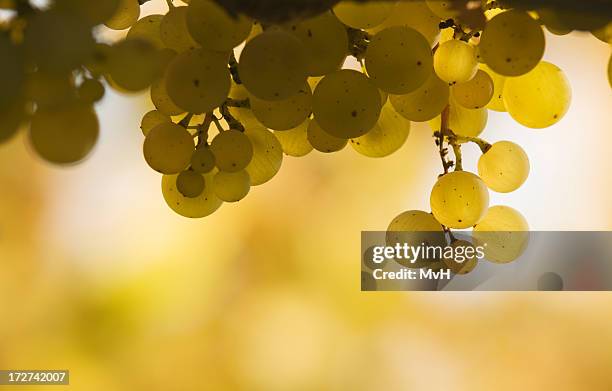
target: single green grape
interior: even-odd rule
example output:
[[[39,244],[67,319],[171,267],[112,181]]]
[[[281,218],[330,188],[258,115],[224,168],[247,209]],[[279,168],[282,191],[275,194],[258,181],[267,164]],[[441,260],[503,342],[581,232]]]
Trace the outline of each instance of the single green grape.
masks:
[[[378,122],[373,129],[364,135],[358,138],[349,140],[354,150],[365,156],[373,158],[380,158],[388,156],[400,149],[405,143],[410,133],[410,122],[401,116],[395,111],[389,102],[383,108]]]
[[[232,50],[246,40],[250,33],[253,25],[253,21],[242,15],[231,16],[221,7],[214,2],[209,0],[192,0],[189,5],[186,16],[187,28],[194,40],[199,43],[202,47],[210,50],[226,52]]]
[[[174,50],[179,53],[192,49],[194,49],[200,46],[192,37],[188,30],[187,19],[188,7],[174,7],[162,18],[159,29],[161,40],[165,46]]]
[[[251,110],[259,122],[268,128],[274,130],[288,130],[294,128],[302,123],[309,117],[312,112],[312,92],[309,85],[305,82],[302,88],[297,94],[285,100],[273,101],[262,100],[254,96],[250,97]]]
[[[253,144],[247,135],[237,130],[232,129],[219,133],[213,140],[211,146],[211,150],[214,154],[218,170],[232,173],[244,170],[249,164],[253,157]]]
[[[492,78],[484,71],[478,70],[475,77],[469,81],[464,83],[460,83],[452,87],[453,96],[455,101],[459,104],[468,109],[477,109],[485,107],[491,100],[494,93],[494,84]]]
[[[247,43],[240,57],[238,68],[241,80],[248,91],[259,98],[266,100],[280,100],[287,99],[297,94],[306,82],[308,71],[307,67],[308,61],[307,52],[303,44],[293,35],[287,32],[276,30],[271,30],[258,35]]]
[[[190,162],[195,147],[193,139],[190,133],[184,127],[171,123],[162,123],[151,130],[145,138],[143,149],[145,159],[149,166],[156,171],[168,175],[177,174],[186,169]]]
[[[542,58],[545,50],[545,37],[541,27],[531,16],[524,12],[517,10],[510,10],[496,16],[488,22],[482,34],[479,45],[482,58],[487,65],[498,74],[505,76],[520,76],[535,68]]]
[[[206,217],[212,214],[220,208],[223,202],[218,198],[214,192],[212,181],[213,181],[213,173],[204,176],[205,182],[205,186],[202,194],[194,198],[189,198],[182,195],[177,188],[177,179],[178,175],[164,175],[162,179],[162,191],[164,199],[169,207],[179,215],[190,218],[201,218]]]
[[[90,154],[97,142],[99,133],[99,123],[96,113],[90,105],[79,103],[74,103],[70,105],[52,109],[39,109],[32,118],[30,129],[30,142],[37,154],[46,161],[57,164],[72,164],[82,161]]]
[[[478,171],[479,175],[488,187],[492,190],[501,193],[509,193],[514,191],[521,187],[528,178],[530,170],[530,164],[528,156],[520,146],[514,143],[507,141],[502,141],[493,144],[489,150],[480,157],[478,164]]]
[[[214,176],[213,185],[214,191],[217,197],[222,200],[229,203],[237,202],[245,198],[249,194],[251,186],[249,174],[244,170],[231,173],[220,171]]]
[[[154,47],[160,50],[166,47],[161,38],[160,31],[161,23],[164,17],[163,15],[156,14],[152,15],[149,15],[139,20],[132,26],[128,32],[126,39],[134,39],[146,41]]]
[[[142,91],[149,87],[160,75],[161,71],[159,51],[147,41],[134,39],[121,41],[114,46],[110,56],[109,67],[110,75],[113,81],[120,87],[128,91],[135,92]]]
[[[84,102],[92,104],[92,103],[99,102],[104,97],[105,93],[105,89],[103,84],[99,81],[95,79],[85,79],[80,85],[77,90],[79,98]]]
[[[485,64],[480,64],[480,69],[487,73],[491,78],[493,82],[494,88],[493,95],[491,100],[486,106],[486,108],[492,110],[500,112],[507,112],[503,99],[503,91],[505,84],[507,78],[503,76],[496,73],[492,70]]]
[[[479,177],[471,173],[462,171],[455,171],[443,176],[438,180],[433,189],[431,194],[430,201],[433,214],[438,221],[447,227],[455,229],[463,229],[471,227],[479,223],[484,217],[487,211],[489,204],[489,193],[485,184]]]
[[[204,191],[206,183],[204,177],[200,173],[190,170],[185,170],[179,174],[176,180],[176,188],[184,197],[189,198],[195,198],[200,196]]]
[[[381,31],[372,38],[365,56],[365,63],[368,74],[373,82],[382,90],[394,94],[404,94],[414,91],[425,83],[433,72],[432,66],[433,62],[430,45],[423,35],[411,28],[404,26],[395,26]]]
[[[268,182],[278,173],[282,165],[283,159],[283,153],[281,144],[273,133],[267,129],[261,126],[255,126],[246,129],[245,133],[251,142],[253,149],[253,155],[251,160],[245,170],[249,175],[250,183],[251,186],[258,186]]]
[[[569,109],[572,95],[571,87],[568,80],[562,70],[555,65],[547,62],[541,62],[530,72],[521,76],[507,79],[504,88],[503,97],[506,108],[512,117],[521,124],[527,127],[536,129],[547,128],[559,122],[565,115]]]
[[[166,74],[166,90],[172,102],[185,111],[198,114],[208,112],[218,107],[226,100],[231,88],[231,79],[228,67],[228,53],[215,52],[202,49],[194,49],[179,54],[169,65]]]
[[[447,83],[443,81],[433,72],[426,83],[411,93],[403,95],[391,95],[389,99],[392,105],[398,113],[408,120],[418,122],[422,122],[431,120],[440,115],[449,102],[449,87]]]
[[[106,20],[104,24],[111,29],[116,30],[123,30],[128,28],[135,24],[138,20],[140,15],[140,5],[138,0],[120,0],[119,5],[116,11],[112,17]]]
[[[485,248],[485,257],[490,261],[496,263],[508,263],[513,261],[520,257],[527,248],[529,241],[529,226],[527,221],[519,212],[512,208],[504,206],[494,206],[488,210],[483,220],[474,227],[473,236],[477,243]]]
[[[348,36],[346,28],[332,12],[326,12],[318,16],[301,21],[285,26],[286,30],[289,31],[301,41],[307,53],[308,64],[307,65],[308,74],[312,76],[322,76],[340,69],[348,54]]]
[[[146,113],[143,117],[141,121],[141,129],[145,138],[151,130],[161,124],[166,124],[172,122],[171,117],[157,110],[153,110]]]
[[[358,29],[371,29],[383,23],[391,15],[394,10],[395,2],[390,1],[362,2],[342,1],[333,8],[333,11],[340,21],[346,25]]]
[[[324,153],[331,153],[340,151],[348,144],[348,140],[343,138],[339,138],[331,135],[321,128],[315,120],[311,120],[308,126],[307,133],[307,137],[308,141],[314,149]]]
[[[425,37],[431,46],[435,44],[439,37],[440,33],[440,18],[432,12],[425,2],[419,1],[399,1],[394,10],[384,23],[370,30],[374,34],[386,28],[394,26],[405,26],[415,29]]]
[[[382,107],[380,92],[367,76],[357,71],[345,69],[329,74],[320,82],[315,90],[313,100],[313,113],[318,125],[330,135],[336,138],[348,139],[362,136],[372,129],[378,121]]]
[[[208,145],[203,145],[196,149],[191,159],[191,166],[192,170],[196,172],[201,174],[205,174],[209,173],[215,169],[216,165],[216,161],[215,156]]]
[[[474,47],[467,43],[462,41],[454,39],[441,44],[436,51],[433,59],[435,72],[441,79],[452,85],[469,81],[476,75],[478,68],[478,62],[476,58],[476,51]]]
[[[467,109],[455,102],[451,95],[449,107],[449,117],[448,126],[456,135],[467,137],[477,137],[485,130],[488,120],[488,110],[484,108],[480,109]],[[441,127],[441,116],[438,116],[429,122],[431,129],[437,132]]]
[[[308,119],[298,126],[296,128],[284,131],[275,131],[274,134],[280,143],[283,151],[287,155],[295,157],[302,157],[307,155],[314,149],[308,140],[308,132],[307,132],[311,119]]]

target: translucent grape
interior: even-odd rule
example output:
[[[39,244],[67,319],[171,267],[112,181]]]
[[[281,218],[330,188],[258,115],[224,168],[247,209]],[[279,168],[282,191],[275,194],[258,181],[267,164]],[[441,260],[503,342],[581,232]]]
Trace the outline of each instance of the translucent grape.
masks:
[[[141,123],[141,129],[145,137],[148,135],[151,130],[159,125],[167,123],[171,123],[171,119],[168,115],[164,114],[157,110],[153,110],[146,113],[143,117]]]
[[[453,273],[460,275],[468,274],[475,269],[478,263],[477,251],[473,244],[464,240],[455,240],[449,247],[453,249],[452,253],[453,257],[444,257],[443,261],[446,267],[450,268]],[[463,254],[467,255],[458,255],[459,250]]]
[[[400,115],[409,120],[417,122],[421,122],[428,121],[440,115],[449,102],[449,87],[447,83],[438,78],[436,74],[432,73],[427,82],[416,90],[406,95],[391,95],[389,99],[391,104]]]
[[[358,3],[350,1],[342,1],[333,8],[333,11],[340,21],[348,26],[359,29],[369,29],[377,26],[381,24],[391,15],[394,10],[395,5],[395,1],[388,1],[366,2]]]
[[[503,90],[505,85],[506,77],[500,75],[496,73],[492,70],[485,64],[480,64],[480,68],[488,74],[491,78],[493,82],[494,88],[493,96],[491,100],[487,105],[486,108],[496,111],[501,112],[507,112],[503,99]]]
[[[168,95],[175,104],[185,111],[198,114],[208,112],[220,106],[227,98],[231,85],[231,79],[227,65],[229,54],[209,51],[202,49],[195,49],[179,54],[169,65],[166,75],[166,87]]]
[[[198,197],[192,198],[188,198],[182,195],[176,187],[178,175],[163,176],[162,183],[162,192],[165,200],[169,207],[179,215],[190,218],[202,218],[210,215],[220,208],[222,201],[215,195],[212,182],[214,177],[210,174],[205,176],[205,186],[203,192]]]
[[[318,16],[287,26],[287,29],[293,33],[302,43],[306,51],[308,60],[307,67],[308,74],[312,76],[322,76],[337,70],[341,67],[348,53],[348,35],[345,26],[329,11]]]
[[[127,39],[134,39],[147,41],[149,43],[154,47],[158,49],[162,49],[166,47],[161,38],[160,29],[161,23],[164,17],[163,15],[154,14],[145,17],[137,21],[130,29],[127,35]]]
[[[490,261],[496,263],[508,263],[513,261],[520,257],[526,249],[529,241],[529,225],[525,218],[517,211],[509,207],[503,206],[494,206],[489,209],[483,220],[474,227],[473,236],[476,242],[485,248],[485,257]]]
[[[162,77],[154,82],[151,87],[150,94],[151,100],[155,107],[161,112],[169,116],[174,116],[179,115],[185,113],[185,111],[176,105],[171,99],[168,94],[166,87],[166,78]]]
[[[452,19],[456,18],[459,14],[459,9],[454,8],[453,1],[451,0],[426,0],[426,3],[433,13],[443,20]]]
[[[159,52],[147,41],[133,39],[121,41],[114,46],[111,55],[109,62],[109,71],[113,82],[123,89],[135,92],[143,90],[147,88],[159,77],[161,70]]]
[[[283,31],[268,31],[257,36],[247,43],[241,55],[238,68],[240,76],[244,85],[249,92],[261,99],[268,100],[280,100],[289,98],[295,95],[302,89],[307,77],[307,67],[308,61],[307,52],[303,44],[291,34]]]
[[[160,25],[160,32],[161,40],[165,46],[174,50],[179,53],[199,47],[199,45],[191,36],[188,30],[187,23],[187,19],[188,7],[173,7],[163,18]]]
[[[213,171],[216,166],[216,160],[214,155],[209,146],[204,145],[198,148],[194,153],[191,160],[191,166],[192,170],[198,173],[205,174]]]
[[[484,71],[478,70],[476,76],[468,82],[458,84],[452,87],[454,101],[466,108],[471,109],[477,109],[485,107],[492,99],[494,92],[494,84],[492,78]]]
[[[308,128],[311,120],[309,119],[297,127],[286,131],[276,131],[274,134],[280,143],[284,153],[290,156],[297,157],[302,157],[307,155],[314,149],[308,140]]]
[[[220,199],[226,202],[231,203],[237,202],[245,198],[248,194],[251,188],[249,174],[244,170],[242,170],[237,172],[231,173],[220,171],[214,177],[213,185],[215,194]]]
[[[434,55],[434,66],[436,74],[443,80],[450,84],[463,83],[469,81],[476,75],[478,68],[478,64],[474,47],[467,43],[459,40],[450,40],[440,45]]]
[[[456,135],[467,137],[477,137],[483,132],[486,127],[488,120],[488,113],[487,109],[467,109],[456,103],[451,97],[449,112],[449,121],[448,126]],[[430,121],[429,123],[432,130],[436,131],[440,130],[441,124],[441,116],[439,116]]]
[[[253,186],[258,186],[268,182],[278,173],[281,167],[283,159],[283,154],[282,147],[280,143],[273,133],[263,127],[262,126],[248,128],[245,133],[251,142],[253,149],[253,154],[252,159],[245,170],[249,174],[250,184]]]
[[[294,128],[304,122],[310,115],[312,111],[312,92],[308,83],[304,83],[302,89],[294,96],[288,99],[276,101],[268,101],[262,100],[254,96],[250,98],[251,109],[258,121],[269,129],[278,130],[288,130]]]
[[[249,164],[253,157],[253,145],[249,138],[243,133],[237,130],[230,130],[219,133],[213,140],[210,148],[213,153],[219,170],[227,172],[237,172],[245,169]]]
[[[40,157],[52,163],[61,164],[72,164],[81,161],[89,155],[97,142],[99,133],[99,124],[96,114],[91,106],[78,103],[72,105],[46,110],[38,110],[33,117],[30,126],[30,140],[34,149]]]
[[[233,16],[229,15],[226,11],[214,2],[209,0],[194,0],[190,2],[187,12],[187,24],[188,30],[194,40],[207,49],[219,51],[230,51],[241,43],[246,40],[250,33],[253,25],[252,21],[243,15]]]
[[[48,73],[39,71],[28,75],[23,87],[23,92],[25,97],[33,101],[38,107],[51,108],[71,103],[75,99],[76,95],[73,75],[64,73]]]
[[[566,114],[570,106],[572,94],[570,85],[563,71],[553,64],[546,62],[541,62],[536,68],[523,76],[507,79],[504,87],[503,96],[505,106],[512,117],[521,124],[527,127],[537,129],[549,127],[560,121]]]
[[[432,12],[425,2],[417,1],[399,1],[389,18],[382,24],[372,29],[371,32],[376,33],[388,27],[397,26],[404,26],[412,28],[416,30],[424,36],[428,41],[430,46],[435,44],[440,34],[439,24],[441,19]]]
[[[522,186],[529,176],[530,168],[529,158],[523,149],[517,144],[507,141],[502,141],[496,143],[485,153],[480,158],[478,164],[478,174],[490,189],[500,193],[507,193],[515,191]]]
[[[326,76],[318,85],[314,93],[313,104],[313,114],[319,126],[332,136],[345,139],[354,138],[364,135],[374,127],[378,120],[382,106],[380,92],[367,76],[359,72],[351,70],[341,70]]]
[[[324,153],[330,153],[342,150],[347,144],[349,140],[342,138],[338,138],[329,134],[323,130],[315,120],[311,120],[308,126],[307,133],[308,142],[311,144],[314,149]]]
[[[429,44],[423,35],[411,28],[403,26],[398,26],[385,29],[375,35],[371,40],[365,56],[365,64],[372,81],[382,90],[394,94],[404,94],[414,91],[425,83],[433,71],[432,66],[433,61]]]
[[[431,213],[417,210],[411,210],[402,213],[394,218],[387,229],[386,236],[386,242],[388,246],[391,246],[407,244],[413,246],[420,246],[424,244],[434,246],[438,246],[445,247],[446,241],[444,230],[442,226]],[[432,260],[426,260],[421,256],[414,264],[409,261],[396,260],[404,266],[417,268],[430,265]]]
[[[119,5],[114,15],[104,23],[108,27],[115,30],[123,30],[128,28],[137,22],[139,18],[140,14],[140,5],[138,0],[120,0]]]
[[[410,132],[410,122],[397,113],[390,104],[386,104],[383,108],[378,123],[366,134],[358,138],[350,140],[351,146],[359,153],[367,157],[378,158],[389,156],[398,150],[405,144]]]
[[[484,217],[487,211],[489,203],[489,194],[485,183],[477,176],[471,173],[462,171],[455,171],[441,177],[435,185],[432,191],[430,201],[433,214],[440,223],[450,228],[457,229],[463,229],[471,227],[479,223]]]
[[[187,170],[180,173],[177,178],[176,183],[177,190],[186,198],[195,198],[199,196],[203,193],[206,184],[204,178],[201,174],[191,170]]]
[[[479,44],[481,56],[486,64],[497,73],[504,76],[520,76],[532,70],[543,57],[545,46],[545,38],[541,27],[532,17],[525,13],[517,10],[511,10],[498,15],[488,22],[484,30]]]
[[[162,123],[150,131],[146,137],[143,148],[145,160],[151,168],[160,173],[168,175],[177,174],[186,169],[190,162],[194,149],[194,142],[190,133],[184,127],[171,123]]]
[[[94,103],[99,101],[103,98],[105,94],[105,90],[104,86],[100,81],[93,79],[85,79],[78,88],[78,95],[80,99],[84,102],[89,103]]]

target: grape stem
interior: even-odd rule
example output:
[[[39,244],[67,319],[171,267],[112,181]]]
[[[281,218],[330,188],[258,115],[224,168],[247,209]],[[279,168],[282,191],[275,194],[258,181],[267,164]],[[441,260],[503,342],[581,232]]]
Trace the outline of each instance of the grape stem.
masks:
[[[221,125],[220,120],[220,119],[213,115],[212,121],[213,121],[216,127],[220,133],[224,132],[223,126]]]
[[[238,68],[238,62],[235,56],[235,55],[234,51],[231,51],[231,52],[228,65],[229,65],[230,73],[232,78],[235,83],[239,85],[243,83],[242,82],[239,75]]]
[[[364,58],[371,39],[371,35],[364,30],[347,27],[347,31],[349,39],[349,53],[354,57],[361,62]]]
[[[174,3],[173,5],[173,0],[166,0],[166,2],[168,6],[169,10],[171,10],[175,8]]]
[[[241,100],[234,99],[230,98],[228,98],[225,103],[226,107],[245,108],[251,108],[250,101],[248,98]]]
[[[189,113],[185,115],[185,117],[177,124],[184,128],[188,128],[192,119],[194,116],[194,114],[193,113]]]
[[[222,116],[228,124],[230,128],[230,129],[234,129],[245,133],[245,129],[243,125],[234,117],[233,116],[230,111],[227,102],[225,102],[219,109]]]
[[[439,132],[435,132],[433,136],[437,137],[436,142],[438,148],[444,171],[443,175],[448,174],[450,168],[454,166],[454,162],[448,160],[447,157],[448,153],[448,149],[444,147],[445,136],[447,135],[450,112],[450,107],[451,106],[447,105],[441,114],[441,128]]]
[[[209,129],[214,117],[213,112],[207,113],[203,122],[198,128],[196,135],[198,137],[198,141],[196,147],[196,149],[203,145],[208,145],[208,135]]]

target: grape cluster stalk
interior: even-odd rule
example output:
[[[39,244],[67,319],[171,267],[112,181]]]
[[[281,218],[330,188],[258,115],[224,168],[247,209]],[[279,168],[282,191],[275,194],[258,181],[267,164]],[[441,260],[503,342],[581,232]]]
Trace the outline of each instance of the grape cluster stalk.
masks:
[[[542,60],[546,44],[544,29],[560,36],[574,30],[586,30],[602,41],[612,43],[612,25],[609,13],[588,14],[546,4],[505,1],[339,1],[298,2],[185,0],[180,3],[167,0],[168,13],[140,17],[142,0],[55,0],[41,9],[24,0],[3,0],[0,7],[13,15],[0,25],[0,142],[8,141],[23,129],[39,157],[59,165],[76,164],[91,155],[100,131],[95,108],[108,87],[127,93],[148,92],[155,109],[142,116],[143,152],[146,163],[162,175],[162,194],[170,209],[188,218],[204,218],[225,204],[243,200],[252,188],[270,181],[281,168],[284,156],[303,157],[314,150],[330,154],[351,146],[357,153],[377,159],[397,152],[408,140],[412,122],[428,122],[444,168],[430,195],[431,211],[407,211],[393,219],[387,231],[433,231],[456,243],[452,230],[473,229],[475,238],[493,231],[487,259],[502,263],[514,261],[524,250],[528,225],[519,212],[506,206],[489,206],[489,191],[509,193],[523,186],[530,172],[529,158],[520,146],[510,141],[489,142],[481,138],[491,110],[508,113],[519,124],[537,130],[560,122],[570,107],[571,87],[561,68]],[[463,171],[462,146],[474,142],[482,151],[476,174]],[[97,32],[102,28],[127,31],[126,38],[112,44],[100,43]],[[361,71],[345,66],[350,55],[361,64]],[[612,84],[612,61],[607,69]]]

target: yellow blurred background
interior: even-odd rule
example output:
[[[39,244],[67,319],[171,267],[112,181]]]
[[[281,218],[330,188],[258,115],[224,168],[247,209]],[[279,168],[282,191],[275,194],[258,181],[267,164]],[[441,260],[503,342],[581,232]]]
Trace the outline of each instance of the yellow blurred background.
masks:
[[[0,369],[70,369],[72,386],[54,389],[111,390],[609,390],[612,383],[612,318],[607,311],[612,296],[606,293],[361,293],[359,285],[360,231],[385,229],[394,216],[407,209],[427,209],[429,192],[441,167],[428,126],[416,124],[405,147],[390,158],[375,161],[358,155],[350,148],[331,156],[315,153],[300,159],[286,158],[280,174],[236,205],[224,205],[215,215],[202,220],[189,220],[174,214],[165,204],[160,191],[161,178],[147,167],[141,152],[143,138],[139,128],[140,118],[149,108],[144,98],[109,93],[99,108],[102,126],[101,141],[90,160],[71,168],[51,167],[33,156],[23,134],[0,150]],[[562,123],[540,132],[523,128],[504,114],[492,113],[483,137],[492,142],[505,139],[521,143],[532,159],[532,176],[522,189],[510,195],[493,195],[493,204],[505,204],[521,210],[535,230],[612,230],[611,121],[612,94],[605,76],[610,47],[587,34],[574,33],[564,37],[549,36],[546,58],[566,71],[575,92],[572,108]],[[475,169],[477,153],[474,148],[464,158],[467,169]],[[162,11],[162,0],[146,4],[144,14]]]

